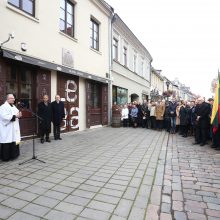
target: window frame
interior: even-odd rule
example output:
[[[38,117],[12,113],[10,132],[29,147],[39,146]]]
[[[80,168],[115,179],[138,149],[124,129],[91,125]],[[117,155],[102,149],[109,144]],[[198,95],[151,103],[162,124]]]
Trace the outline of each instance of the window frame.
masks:
[[[33,8],[32,13],[28,13],[30,12],[24,10],[23,7],[23,1],[25,0],[18,0],[19,2],[19,6],[16,5],[10,2],[10,0],[8,0],[7,3],[12,6],[16,8],[29,15],[33,17],[35,17],[35,11],[36,7],[35,9],[36,3],[36,1],[34,0],[27,0],[33,3]]]
[[[123,48],[123,63],[125,67],[128,67],[128,61],[127,63],[128,56],[127,58],[128,53],[128,49],[125,45]]]
[[[65,20],[62,19],[60,15],[59,20],[60,22],[61,20],[64,21],[65,26],[65,30],[64,31],[60,29],[60,26],[59,29],[60,31],[65,34],[73,38],[75,37],[75,5],[72,1],[68,0],[64,0],[65,2],[65,7],[64,11],[65,15]],[[67,30],[67,23],[68,25],[67,18],[68,13],[67,8],[67,4],[70,4],[71,5],[73,10],[72,11],[72,17],[73,23],[72,21],[73,33],[71,34],[69,34]],[[60,10],[63,9],[62,7],[61,9],[61,4],[59,8]]]
[[[118,54],[118,39],[114,37],[113,40],[113,60],[118,61],[118,57],[119,59]]]
[[[99,37],[100,33],[100,24],[97,20],[92,17],[90,19],[90,25],[92,25],[92,27],[90,27],[91,32],[90,39],[91,40],[90,43],[90,47],[95,50],[98,51],[100,51],[100,35]],[[98,30],[97,32],[95,30],[94,25],[96,25]],[[97,33],[97,39],[96,41],[94,34],[95,35],[95,33]],[[94,43],[94,42],[96,42],[96,48]]]

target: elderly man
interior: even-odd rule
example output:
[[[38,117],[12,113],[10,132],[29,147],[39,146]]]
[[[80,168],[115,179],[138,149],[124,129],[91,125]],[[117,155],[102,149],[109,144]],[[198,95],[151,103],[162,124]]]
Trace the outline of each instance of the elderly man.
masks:
[[[1,156],[3,161],[9,161],[10,159],[14,159],[18,157],[19,155],[19,143],[21,139],[20,135],[19,118],[23,115],[19,111],[14,104],[15,100],[14,96],[13,94],[9,94],[8,93],[6,102],[2,105],[0,107],[0,134],[1,152]]]
[[[203,145],[207,144],[208,135],[208,131],[210,120],[210,104],[205,102],[204,98],[200,97],[198,100],[198,104],[195,109],[196,121],[196,126],[195,143],[193,144],[200,144],[200,146],[205,146]]]
[[[49,135],[51,131],[51,125],[52,115],[51,102],[50,104],[48,95],[44,95],[43,97],[43,101],[38,104],[38,114],[41,119],[39,123],[39,130],[41,141],[42,145],[43,144],[45,140],[44,137],[46,134],[46,142],[51,142],[49,136]]]
[[[64,104],[61,100],[60,95],[56,95],[55,97],[55,101],[51,103],[52,107],[52,120],[53,124],[54,138],[56,140],[62,140],[62,138],[60,136],[60,129],[61,123],[63,119],[64,118],[65,118]]]

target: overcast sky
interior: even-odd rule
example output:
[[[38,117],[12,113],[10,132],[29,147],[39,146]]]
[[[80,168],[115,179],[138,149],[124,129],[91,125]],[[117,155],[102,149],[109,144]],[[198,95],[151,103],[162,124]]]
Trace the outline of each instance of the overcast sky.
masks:
[[[220,0],[134,0],[107,0],[107,1],[148,50],[153,58],[152,66],[156,69],[161,69],[163,74],[171,80],[177,77],[184,84],[191,87],[192,92],[208,97],[211,95],[210,88],[212,79],[217,76],[220,65]]]

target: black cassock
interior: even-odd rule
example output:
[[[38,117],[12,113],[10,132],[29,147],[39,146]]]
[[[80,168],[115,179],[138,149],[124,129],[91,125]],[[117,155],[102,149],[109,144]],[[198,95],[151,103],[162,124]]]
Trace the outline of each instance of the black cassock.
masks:
[[[46,134],[46,138],[49,138],[49,134],[51,131],[51,124],[52,114],[51,103],[47,103],[47,106],[44,102],[40,102],[38,105],[38,116],[43,119],[41,120],[39,120],[39,133],[41,137],[41,139],[43,139],[45,134]]]
[[[54,130],[54,138],[56,139],[60,139],[60,126],[62,121],[65,116],[64,107],[64,103],[60,101],[59,103],[55,101],[51,103],[52,107],[52,120],[54,127],[53,126]]]

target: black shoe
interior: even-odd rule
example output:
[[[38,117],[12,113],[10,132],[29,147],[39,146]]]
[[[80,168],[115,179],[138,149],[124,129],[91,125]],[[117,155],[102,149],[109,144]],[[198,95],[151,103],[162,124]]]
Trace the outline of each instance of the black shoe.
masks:
[[[56,138],[59,140],[62,140],[62,138],[60,137]]]
[[[211,145],[211,148],[217,148],[217,146],[213,145]]]
[[[40,139],[40,141],[43,145],[44,142],[44,139]]]
[[[193,145],[197,145],[201,143],[198,142],[194,142]]]
[[[219,151],[220,149],[219,147],[216,147],[215,150]]]
[[[206,144],[205,143],[201,143],[200,146],[205,146]]]
[[[185,138],[188,136],[186,135],[181,136]]]
[[[51,140],[50,139],[46,139],[46,142],[51,142]]]

